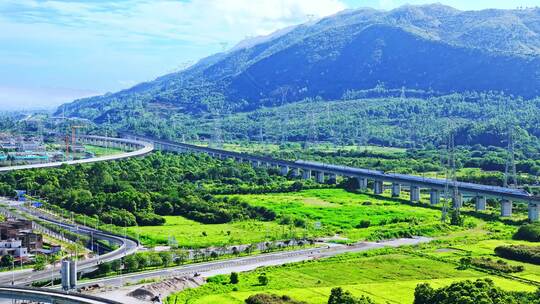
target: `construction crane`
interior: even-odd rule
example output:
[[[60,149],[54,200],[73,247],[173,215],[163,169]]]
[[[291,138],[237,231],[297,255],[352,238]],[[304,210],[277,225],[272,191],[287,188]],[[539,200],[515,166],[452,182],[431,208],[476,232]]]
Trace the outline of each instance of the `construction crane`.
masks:
[[[70,155],[70,150],[74,156],[75,152],[75,148],[77,139],[77,129],[85,128],[83,127],[85,126],[78,125],[75,125],[71,126],[71,139],[69,135],[66,135],[65,140],[66,146],[65,157],[66,155],[66,160],[68,160]],[[71,140],[71,145],[70,143]]]

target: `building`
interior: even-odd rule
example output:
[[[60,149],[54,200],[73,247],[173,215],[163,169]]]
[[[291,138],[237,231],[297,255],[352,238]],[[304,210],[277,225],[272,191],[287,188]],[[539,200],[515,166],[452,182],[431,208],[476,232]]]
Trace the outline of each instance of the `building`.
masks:
[[[20,240],[10,239],[8,240],[0,240],[0,255],[2,256],[7,255],[11,255],[14,257],[19,258],[23,258],[28,256],[28,249],[22,246],[22,241]]]
[[[6,221],[0,223],[0,256],[8,254],[12,255],[15,257],[26,258],[29,253],[40,253],[43,247],[43,236],[34,232],[32,229],[32,221],[19,219],[15,220],[11,218]]]
[[[37,234],[33,232],[31,231],[33,230],[21,230],[18,235],[17,238],[22,242],[22,246],[26,248],[30,253],[34,253],[38,251],[43,248],[43,238],[41,234]]]
[[[45,147],[41,141],[21,141],[17,142],[17,151],[20,152],[36,152],[45,151]]]
[[[9,152],[8,154],[8,158],[15,164],[27,164],[44,163],[49,162],[49,156],[47,153],[43,152]]]
[[[15,239],[19,236],[20,231],[27,231],[32,229],[32,222],[28,220],[8,220],[0,223],[0,240]]]

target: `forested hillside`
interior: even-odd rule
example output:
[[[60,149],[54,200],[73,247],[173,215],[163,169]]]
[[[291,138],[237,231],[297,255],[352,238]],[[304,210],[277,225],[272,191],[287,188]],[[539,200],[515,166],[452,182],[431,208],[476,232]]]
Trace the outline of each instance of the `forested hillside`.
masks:
[[[479,94],[475,93],[459,94],[428,98],[402,98],[398,97],[382,98],[365,98],[373,95],[374,91],[348,91],[344,99],[329,101],[314,99],[308,99],[292,104],[221,116],[203,114],[199,115],[191,115],[169,111],[154,112],[148,111],[141,105],[123,108],[110,116],[111,128],[128,130],[146,135],[171,139],[200,140],[213,139],[218,127],[223,141],[244,140],[278,142],[292,141],[303,142],[325,141],[340,144],[371,144],[388,146],[415,147],[437,146],[445,142],[445,137],[450,130],[454,130],[457,145],[506,146],[509,125],[513,127],[518,149],[529,152],[538,151],[540,131],[540,99],[526,100],[498,94]],[[108,127],[107,123],[101,127]]]
[[[137,107],[145,113],[150,112],[159,116],[166,112],[186,113],[192,115],[253,111],[265,107],[272,107],[309,98],[321,98],[327,100],[341,99],[347,92],[384,87],[388,90],[410,90],[421,91],[423,96],[430,96],[469,91],[503,91],[508,94],[531,98],[539,95],[540,79],[537,74],[540,69],[540,9],[511,10],[460,11],[441,5],[406,6],[390,11],[378,11],[370,9],[350,10],[323,19],[284,30],[265,39],[245,42],[229,51],[206,58],[187,70],[165,76],[117,93],[79,100],[61,107],[58,112],[103,122],[110,117],[126,118],[126,111]]]

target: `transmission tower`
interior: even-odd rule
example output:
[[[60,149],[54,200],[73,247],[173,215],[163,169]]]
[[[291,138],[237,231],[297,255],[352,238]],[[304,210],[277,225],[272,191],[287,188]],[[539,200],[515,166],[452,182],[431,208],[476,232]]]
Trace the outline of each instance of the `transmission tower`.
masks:
[[[213,134],[211,143],[214,147],[219,148],[223,147],[222,146],[222,142],[221,122],[221,118],[220,113],[217,109],[215,112],[213,123],[214,122],[213,130]]]
[[[449,126],[446,141],[446,165],[444,197],[445,198],[443,202],[441,221],[444,222],[446,221],[448,213],[448,202],[453,198],[457,198],[459,193],[458,191],[456,173],[455,150],[455,145],[454,132],[451,126],[450,128]],[[460,209],[460,205],[459,203],[454,206],[459,216]],[[450,196],[450,192],[452,192],[452,196]]]
[[[503,184],[504,187],[517,188],[518,185],[517,180],[516,166],[515,162],[514,129],[513,124],[509,123],[507,135],[507,156],[505,166],[505,170]],[[509,180],[511,177],[511,182],[509,185]]]
[[[309,112],[309,129],[306,144],[306,148],[308,148],[311,144],[315,143],[318,139],[317,120],[315,115],[314,110],[310,109]]]
[[[331,104],[327,103],[326,108],[326,120],[328,125],[329,131],[329,141],[335,144],[336,142],[335,137],[335,133],[334,128],[332,124],[331,115],[330,105]]]
[[[289,129],[289,110],[285,108],[285,105],[287,100],[287,96],[290,89],[288,86],[283,86],[278,89],[281,96],[281,103],[280,107],[282,111],[282,116],[280,128],[281,138],[281,143],[284,144],[287,142]]]

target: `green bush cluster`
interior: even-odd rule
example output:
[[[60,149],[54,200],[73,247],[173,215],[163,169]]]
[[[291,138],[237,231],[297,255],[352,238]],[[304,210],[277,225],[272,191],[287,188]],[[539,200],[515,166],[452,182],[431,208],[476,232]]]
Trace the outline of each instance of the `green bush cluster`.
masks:
[[[532,224],[522,225],[514,235],[514,239],[523,240],[534,242],[540,242],[540,223],[534,223]]]
[[[505,273],[509,273],[522,272],[525,268],[521,265],[509,265],[506,261],[502,260],[494,260],[488,257],[482,257],[478,258],[464,258],[460,259],[460,264],[461,268],[466,268],[470,265],[482,268],[487,269],[493,270]]]
[[[307,302],[299,301],[293,299],[288,296],[284,295],[280,296],[278,295],[272,294],[258,293],[260,294],[255,294],[248,297],[245,301],[246,304],[307,304]]]
[[[495,248],[495,252],[498,256],[509,259],[530,263],[540,265],[540,246],[513,245],[511,246],[500,246]]]
[[[414,304],[476,304],[480,303],[485,304],[519,304],[524,303],[535,304],[540,303],[538,296],[540,292],[534,293],[526,293],[508,292],[499,288],[489,279],[479,279],[475,281],[467,280],[453,283],[447,286],[438,289],[434,289],[427,283],[420,284],[416,287],[414,295]]]

